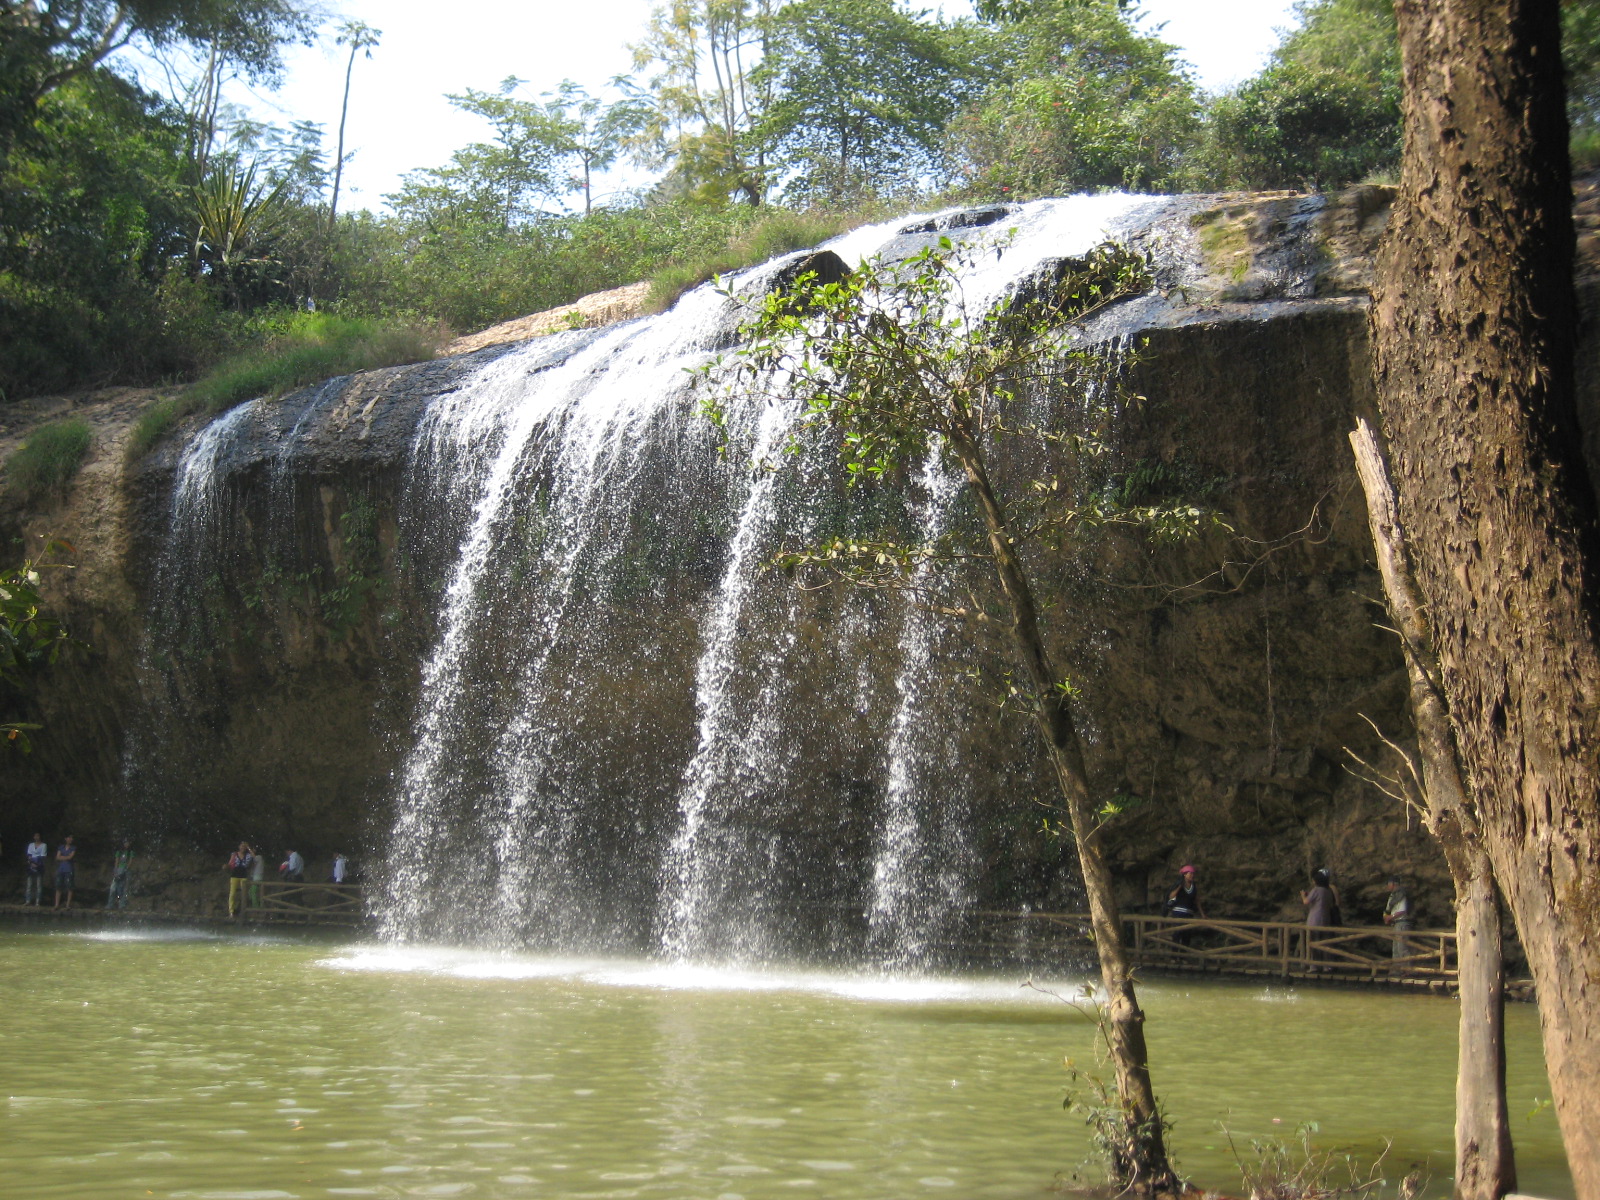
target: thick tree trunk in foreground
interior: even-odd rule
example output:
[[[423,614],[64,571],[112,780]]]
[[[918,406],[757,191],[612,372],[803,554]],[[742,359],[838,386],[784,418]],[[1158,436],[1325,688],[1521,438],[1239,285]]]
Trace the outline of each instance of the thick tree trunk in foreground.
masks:
[[[1552,1092],[1579,1200],[1600,1200],[1600,719],[1600,639],[1596,628],[1599,557],[1592,486],[1581,458],[1573,395],[1572,233],[1557,3],[1553,0],[1396,0],[1405,81],[1403,181],[1380,254],[1371,317],[1378,394],[1417,576],[1427,596],[1451,720],[1493,868],[1517,925],[1537,987]]]
[[[952,431],[948,436],[983,512],[996,571],[1011,617],[1013,643],[1025,666],[1037,701],[1037,720],[1069,814],[1090,909],[1091,923],[1106,998],[1104,1024],[1115,1071],[1125,1137],[1126,1160],[1120,1153],[1112,1166],[1120,1184],[1151,1192],[1174,1192],[1180,1185],[1167,1157],[1162,1124],[1149,1072],[1143,1013],[1138,1002],[1122,936],[1112,877],[1095,823],[1081,744],[1041,634],[1035,602],[1007,529],[1004,512],[992,489],[979,447],[969,438]]]
[[[1350,437],[1367,502],[1369,521],[1391,616],[1400,633],[1410,681],[1410,696],[1422,765],[1427,825],[1443,848],[1454,881],[1460,1005],[1455,1139],[1457,1200],[1499,1200],[1517,1187],[1505,1091],[1504,998],[1501,916],[1491,865],[1481,843],[1476,814],[1464,782],[1440,680],[1427,609],[1412,574],[1408,553],[1381,447],[1371,426],[1362,418]]]

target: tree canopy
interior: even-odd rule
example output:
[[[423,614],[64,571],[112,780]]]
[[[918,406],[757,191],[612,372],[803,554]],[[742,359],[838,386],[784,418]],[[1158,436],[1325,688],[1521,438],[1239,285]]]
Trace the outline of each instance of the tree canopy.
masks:
[[[933,179],[939,169],[944,130],[956,113],[977,97],[994,73],[991,44],[974,25],[917,19],[890,0],[802,0],[781,10],[775,23],[769,58],[761,70],[775,97],[756,132],[789,198],[833,202],[892,192]]]
[[[1003,78],[950,127],[951,171],[970,188],[989,195],[1031,195],[1112,188],[1155,189],[1170,185],[1200,130],[1201,102],[1172,46],[1137,30],[1114,4],[1073,0],[1037,0],[999,30],[1000,58],[1011,65]]]
[[[182,43],[213,45],[221,56],[243,68],[253,80],[270,81],[281,71],[281,49],[287,42],[310,39],[317,23],[316,15],[302,0],[0,0],[0,135],[21,129],[41,99],[57,88],[98,68],[115,52],[140,40],[153,47]]]
[[[345,110],[310,114],[282,127],[249,114],[229,99],[236,78],[272,84],[287,46],[316,35],[337,46],[346,80],[377,32],[349,23],[322,28],[312,0],[0,0],[0,394],[15,395],[93,381],[183,377],[277,329],[294,305],[339,306],[358,316],[478,326],[663,271],[696,280],[777,242],[752,232],[770,205],[779,243],[789,210],[811,208],[831,225],[880,217],[886,208],[1011,200],[1097,189],[1178,190],[1325,187],[1391,177],[1398,151],[1399,61],[1389,0],[1309,0],[1263,72],[1220,97],[1200,92],[1178,54],[1130,5],[1111,0],[985,0],[970,18],[946,19],[901,0],[663,0],[635,46],[636,74],[606,83],[514,79],[465,88],[448,99],[483,122],[484,134],[440,164],[417,164],[378,212],[344,212]],[[1570,110],[1581,161],[1600,160],[1600,0],[1564,2]],[[604,173],[626,160],[651,174],[645,185],[620,190]],[[142,87],[121,47],[142,49]]]

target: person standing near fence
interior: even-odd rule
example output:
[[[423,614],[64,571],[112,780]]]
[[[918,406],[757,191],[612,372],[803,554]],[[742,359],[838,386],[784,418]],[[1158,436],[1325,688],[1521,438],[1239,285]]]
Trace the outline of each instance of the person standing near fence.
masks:
[[[1164,907],[1164,916],[1186,919],[1204,918],[1205,914],[1197,883],[1197,868],[1192,865],[1185,865],[1179,869],[1179,883],[1169,892]],[[1170,934],[1171,941],[1178,946],[1188,946],[1194,931],[1189,929],[1179,929]]]
[[[1197,884],[1197,868],[1192,865],[1185,865],[1179,869],[1179,884],[1169,892],[1165,907],[1165,915],[1184,918],[1203,918],[1205,915]]]
[[[1312,889],[1301,892],[1302,902],[1307,911],[1306,924],[1308,928],[1307,943],[1307,958],[1314,958],[1318,955],[1315,948],[1318,938],[1315,929],[1338,925],[1339,902],[1336,890],[1332,887],[1330,872],[1320,868],[1312,872]]]
[[[1411,945],[1402,933],[1412,930],[1414,926],[1411,904],[1400,876],[1391,875],[1387,882],[1388,897],[1383,916],[1384,923],[1397,931],[1392,944],[1392,958],[1397,960],[1408,957],[1411,953]]]
[[[251,883],[249,891],[251,907],[260,907],[261,897],[261,883],[264,877],[264,855],[253,855],[251,871]]]
[[[335,884],[344,884],[348,869],[348,859],[341,853],[337,853],[334,858],[331,873],[331,882]]]
[[[305,865],[303,857],[295,850],[290,849],[279,869],[284,881],[288,883],[303,883]]]
[[[73,835],[67,835],[55,854],[56,867],[54,907],[61,908],[61,892],[66,891],[66,909],[72,906],[75,878],[75,863],[77,850]]]
[[[230,877],[228,899],[228,915],[232,919],[248,898],[246,890],[248,886],[255,857],[248,843],[241,841],[237,850],[230,855],[226,865]]]
[[[24,904],[37,907],[40,903],[44,865],[48,857],[48,848],[40,833],[36,832],[32,841],[25,849],[26,863],[25,896]]]
[[[112,876],[105,906],[107,910],[114,908],[127,910],[132,858],[131,841],[124,839],[114,857]]]

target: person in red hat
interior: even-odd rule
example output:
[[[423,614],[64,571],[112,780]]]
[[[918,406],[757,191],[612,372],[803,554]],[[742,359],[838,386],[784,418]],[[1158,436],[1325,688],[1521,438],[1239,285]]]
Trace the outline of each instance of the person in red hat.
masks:
[[[1204,918],[1205,914],[1197,883],[1197,867],[1187,864],[1179,869],[1180,882],[1169,892],[1164,907],[1164,916],[1189,919]],[[1187,945],[1192,932],[1184,928],[1171,933],[1172,941],[1179,945]]]

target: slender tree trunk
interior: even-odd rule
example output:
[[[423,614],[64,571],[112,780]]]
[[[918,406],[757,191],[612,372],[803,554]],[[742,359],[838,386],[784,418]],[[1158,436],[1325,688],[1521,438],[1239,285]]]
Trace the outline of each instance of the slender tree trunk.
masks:
[[[1474,845],[1464,854],[1450,852],[1448,839],[1442,839],[1455,883],[1460,1006],[1456,1100],[1456,1197],[1460,1200],[1498,1200],[1516,1190],[1516,1171],[1505,1092],[1504,973],[1500,900],[1486,854]]]
[[[1176,1190],[1179,1182],[1167,1158],[1163,1128],[1150,1077],[1144,1024],[1123,939],[1111,873],[1096,824],[1079,737],[1042,637],[1035,603],[1007,527],[1004,512],[992,489],[981,450],[970,436],[952,431],[949,438],[983,513],[996,571],[1011,617],[1014,646],[1025,665],[1036,699],[1036,718],[1069,814],[1090,909],[1091,924],[1106,997],[1105,1024],[1126,1135],[1127,1160],[1112,1163],[1120,1182],[1151,1192]]]
[[[354,37],[351,41],[342,101],[335,164],[335,175],[330,195],[329,229],[330,233],[334,230],[340,189],[342,178],[346,124],[354,61],[361,44],[360,37]]]
[[[1370,523],[1391,617],[1400,633],[1409,676],[1411,704],[1421,758],[1428,828],[1442,846],[1454,881],[1460,1003],[1455,1139],[1457,1200],[1499,1200],[1517,1187],[1505,1091],[1504,1002],[1501,915],[1491,865],[1480,839],[1475,810],[1464,782],[1439,674],[1427,610],[1412,572],[1392,487],[1377,435],[1364,418],[1350,436],[1366,498]]]
[[[1600,678],[1599,555],[1593,488],[1581,456],[1574,400],[1573,236],[1557,0],[1396,0],[1404,75],[1402,181],[1380,254],[1371,315],[1377,385],[1404,525],[1412,540],[1417,576],[1429,600],[1444,689],[1460,755],[1478,805],[1483,841],[1521,937],[1538,990],[1546,1063],[1578,1200],[1600,1200]]]

